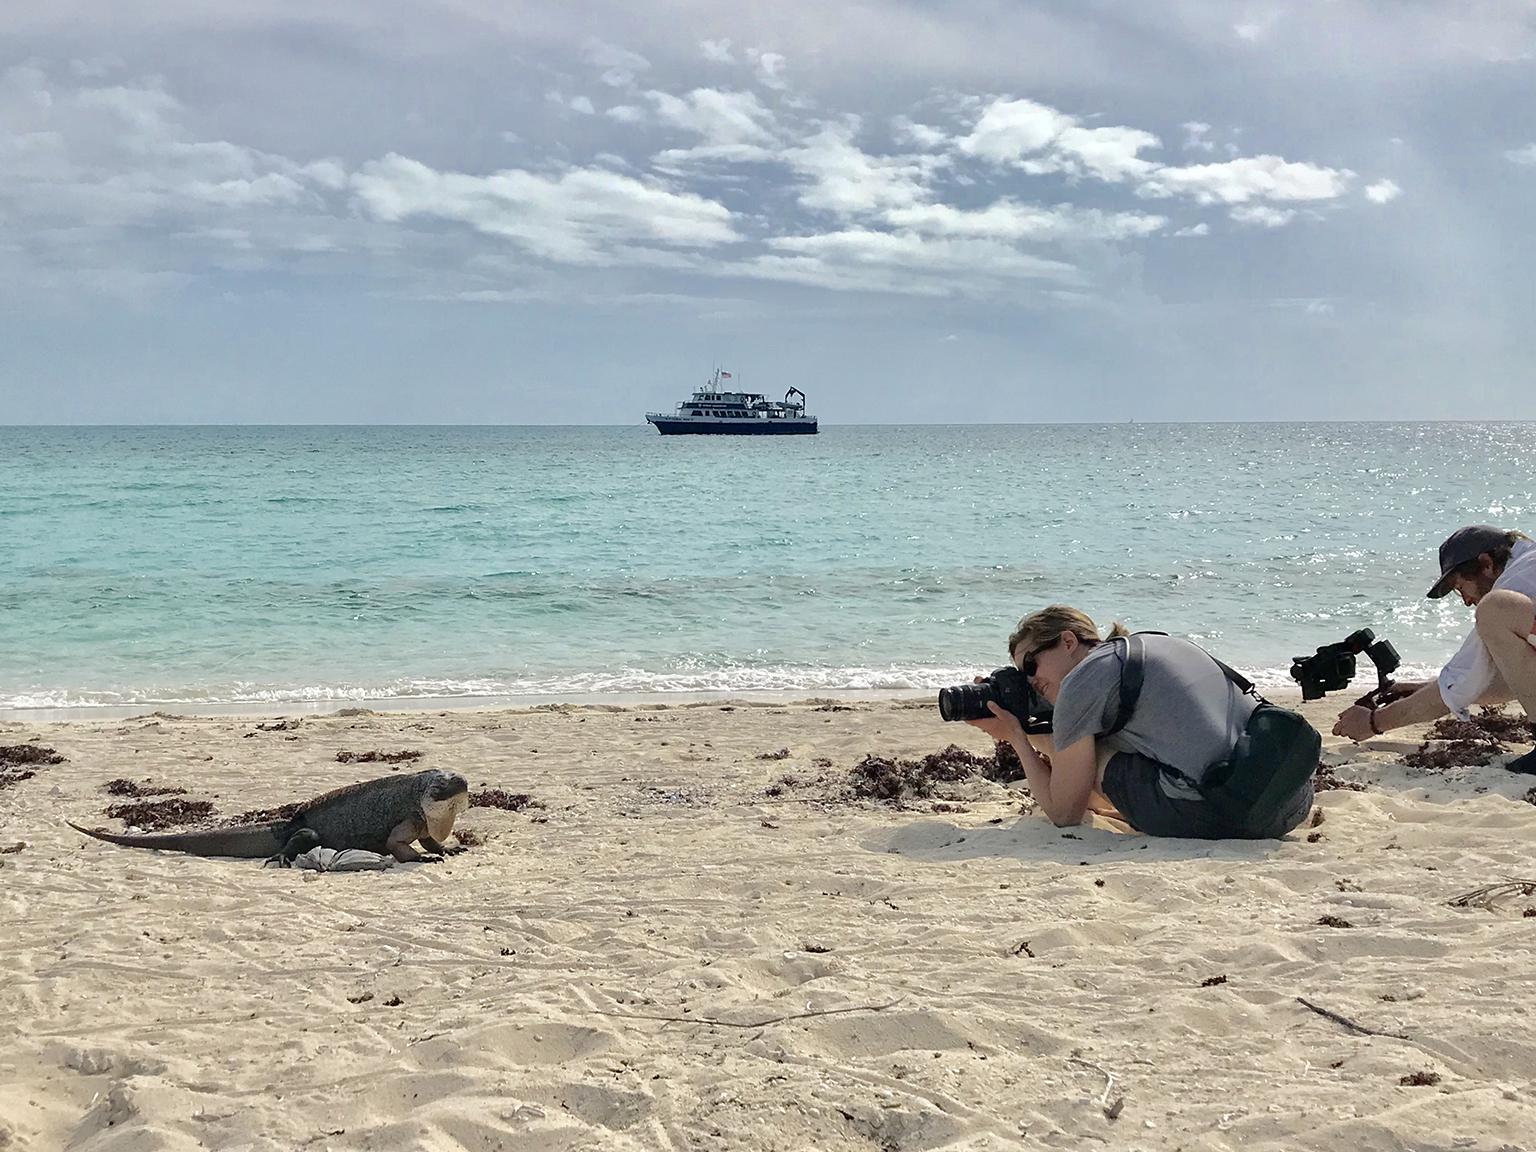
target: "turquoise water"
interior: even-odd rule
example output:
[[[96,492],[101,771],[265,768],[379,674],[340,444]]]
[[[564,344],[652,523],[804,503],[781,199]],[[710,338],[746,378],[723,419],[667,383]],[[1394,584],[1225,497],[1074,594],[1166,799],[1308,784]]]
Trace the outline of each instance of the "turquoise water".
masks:
[[[276,428],[0,428],[0,706],[367,700],[386,697],[776,690],[808,692],[937,687],[1003,660],[1006,632],[1021,613],[1054,600],[1075,604],[1100,619],[1188,635],[1269,682],[1283,678],[1291,656],[1366,625],[1393,639],[1409,664],[1432,666],[1453,651],[1471,620],[1458,600],[1426,601],[1436,543],[1455,525],[1482,521],[1536,532],[1536,426],[1497,424],[831,427],[809,438],[660,438],[650,428],[314,427]]]

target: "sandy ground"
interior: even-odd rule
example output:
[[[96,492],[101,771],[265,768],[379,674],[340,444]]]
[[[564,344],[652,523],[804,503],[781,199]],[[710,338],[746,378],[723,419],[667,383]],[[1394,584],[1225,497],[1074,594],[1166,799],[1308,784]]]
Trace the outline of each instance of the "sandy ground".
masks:
[[[945,802],[898,807],[837,797],[848,771],[863,755],[922,756],[953,742],[988,753],[980,732],[939,722],[926,701],[746,704],[307,717],[292,731],[258,731],[254,719],[157,717],[50,725],[0,723],[0,745],[39,740],[68,758],[0,792],[0,850],[0,896],[0,1149],[795,1149],[1536,1149],[1535,898],[1517,895],[1489,909],[1449,907],[1456,894],[1507,877],[1536,877],[1534,781],[1494,766],[1428,773],[1399,763],[1415,734],[1355,750],[1329,739],[1328,761],[1367,790],[1321,792],[1322,823],[1276,843],[1157,841],[1093,826],[1065,832],[1022,812],[1019,788],[976,781]],[[63,818],[105,824],[103,783],[118,776],[181,785],[227,815],[309,796],[387,770],[336,762],[337,751],[402,748],[483,785],[532,794],[542,806],[511,812],[475,807],[461,820],[482,842],[443,863],[325,876],[103,845],[71,831]],[[1364,1035],[1301,1005],[1299,996],[1381,1034]]]

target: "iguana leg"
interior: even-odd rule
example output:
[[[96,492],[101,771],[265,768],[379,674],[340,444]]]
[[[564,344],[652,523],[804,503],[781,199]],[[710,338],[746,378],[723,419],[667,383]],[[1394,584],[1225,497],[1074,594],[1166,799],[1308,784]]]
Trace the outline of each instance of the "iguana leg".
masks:
[[[286,841],[281,852],[267,859],[266,864],[289,868],[296,857],[320,845],[320,837],[312,829],[302,828]]]
[[[444,856],[456,855],[466,850],[463,845],[446,846],[428,835],[423,835],[418,838],[419,842],[428,852]]]
[[[442,859],[441,854],[427,855],[417,852],[412,845],[422,834],[421,825],[415,821],[403,821],[392,830],[386,842],[386,851],[400,862],[434,862]]]

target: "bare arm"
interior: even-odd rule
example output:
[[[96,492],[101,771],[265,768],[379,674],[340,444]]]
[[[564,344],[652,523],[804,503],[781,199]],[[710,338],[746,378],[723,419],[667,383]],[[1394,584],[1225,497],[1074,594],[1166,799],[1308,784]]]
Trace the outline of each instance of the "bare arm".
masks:
[[[1015,717],[989,702],[994,719],[968,721],[998,740],[1005,740],[1012,745],[1021,762],[1032,795],[1046,816],[1059,827],[1080,825],[1089,807],[1097,780],[1097,768],[1094,737],[1085,737],[1064,748],[1053,750],[1049,764],[1043,760]]]
[[[1368,708],[1354,704],[1341,713],[1332,731],[1336,735],[1344,736],[1357,742],[1392,729],[1429,721],[1450,713],[1441,695],[1437,681],[1429,681],[1419,686],[1410,694],[1378,707],[1374,713],[1375,729],[1372,728],[1372,713]]]

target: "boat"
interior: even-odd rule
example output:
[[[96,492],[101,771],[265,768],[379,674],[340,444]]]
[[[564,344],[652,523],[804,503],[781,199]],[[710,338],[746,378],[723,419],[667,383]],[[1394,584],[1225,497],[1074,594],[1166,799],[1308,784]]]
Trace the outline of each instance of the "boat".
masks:
[[[762,394],[729,390],[730,386],[721,383],[732,379],[731,374],[717,368],[709,382],[693,394],[690,400],[680,403],[674,413],[647,413],[646,420],[655,426],[661,435],[699,434],[771,435],[817,434],[818,418],[804,414],[806,395],[797,388],[790,387],[782,401],[770,401]]]

